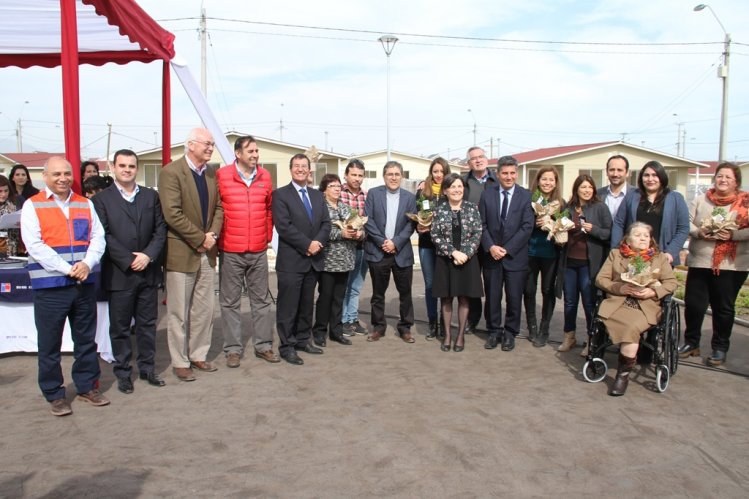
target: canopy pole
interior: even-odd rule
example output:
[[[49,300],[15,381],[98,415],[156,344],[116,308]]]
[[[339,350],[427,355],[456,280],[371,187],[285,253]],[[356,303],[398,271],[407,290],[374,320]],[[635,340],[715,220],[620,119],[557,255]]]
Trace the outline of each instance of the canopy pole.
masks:
[[[76,0],[60,0],[61,12],[61,55],[62,77],[64,124],[65,150],[67,160],[71,163],[74,177],[73,190],[81,194],[80,153],[80,120],[79,97],[79,61],[77,31]]]

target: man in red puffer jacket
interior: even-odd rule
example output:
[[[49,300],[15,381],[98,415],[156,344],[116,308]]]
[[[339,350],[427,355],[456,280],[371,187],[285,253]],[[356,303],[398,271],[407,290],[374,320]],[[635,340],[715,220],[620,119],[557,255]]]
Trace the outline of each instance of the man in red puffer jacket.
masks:
[[[268,285],[268,271],[267,248],[272,236],[271,200],[273,187],[270,173],[258,165],[259,153],[256,141],[251,135],[237,138],[234,147],[236,159],[234,163],[221,167],[217,173],[219,192],[224,209],[224,222],[218,244],[220,251],[220,292],[219,296],[227,367],[234,368],[239,367],[243,349],[240,306],[243,283],[247,290],[250,301],[255,356],[271,363],[279,363],[279,358],[272,350],[273,335],[271,315],[271,298]]]

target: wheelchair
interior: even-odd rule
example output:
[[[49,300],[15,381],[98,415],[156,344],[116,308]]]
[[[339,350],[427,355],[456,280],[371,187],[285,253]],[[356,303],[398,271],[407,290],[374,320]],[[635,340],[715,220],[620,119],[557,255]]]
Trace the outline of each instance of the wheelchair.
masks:
[[[670,379],[676,374],[678,366],[678,346],[680,341],[681,321],[678,304],[674,300],[672,295],[668,295],[661,300],[662,312],[660,322],[641,335],[638,357],[643,348],[653,350],[653,364],[656,376],[656,388],[661,393],[665,392],[668,387]],[[582,369],[582,374],[585,380],[591,383],[601,382],[607,374],[608,366],[604,358],[606,350],[614,345],[609,337],[604,324],[597,314],[599,307],[605,296],[604,292],[598,290],[594,316],[588,335],[588,353]]]

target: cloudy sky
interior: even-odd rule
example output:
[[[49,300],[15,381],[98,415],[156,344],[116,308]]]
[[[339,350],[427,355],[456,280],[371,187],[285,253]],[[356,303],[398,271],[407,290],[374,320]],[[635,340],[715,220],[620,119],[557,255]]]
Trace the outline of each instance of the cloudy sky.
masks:
[[[395,33],[399,39],[391,55],[391,149],[416,154],[462,157],[475,140],[495,156],[540,148],[620,139],[676,155],[679,124],[684,131],[686,157],[697,160],[717,160],[721,101],[721,80],[715,75],[722,58],[724,31],[708,9],[694,13],[695,0],[467,0],[459,2],[415,0],[305,1],[245,2],[222,0],[142,0],[138,3],[176,37],[177,54],[189,62],[196,79],[200,80],[200,45],[197,33],[201,4],[208,15],[208,100],[223,128],[286,141],[352,155],[386,148],[386,55],[377,39],[382,34]],[[125,66],[81,67],[81,108],[83,157],[106,155],[107,123],[112,123],[112,148],[149,149],[160,136],[160,64],[132,64]],[[24,152],[63,150],[62,109],[58,70],[7,68],[0,83],[0,151],[15,151],[15,128],[19,116],[22,120]],[[732,37],[727,158],[749,161],[749,1],[713,0],[710,5]],[[175,76],[173,80],[173,141],[179,142],[199,120]]]

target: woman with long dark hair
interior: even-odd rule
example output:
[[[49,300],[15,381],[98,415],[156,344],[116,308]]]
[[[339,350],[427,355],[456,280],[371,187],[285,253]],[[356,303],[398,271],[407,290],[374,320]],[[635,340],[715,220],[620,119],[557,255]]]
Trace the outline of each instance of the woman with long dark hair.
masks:
[[[617,247],[621,241],[626,230],[633,222],[638,221],[644,222],[652,227],[652,235],[657,242],[662,252],[666,254],[672,266],[679,263],[679,254],[689,235],[689,213],[685,200],[681,194],[669,188],[669,181],[668,176],[662,164],[657,161],[648,161],[639,172],[636,190],[628,191],[622,204],[617,212],[611,234],[611,247]]]
[[[528,338],[536,347],[542,347],[546,345],[549,335],[549,328],[556,302],[555,283],[557,278],[560,247],[547,239],[549,233],[540,229],[544,222],[543,217],[538,217],[529,241],[529,274],[523,296],[527,325],[529,333]],[[563,211],[565,203],[561,195],[561,187],[557,170],[552,165],[539,169],[531,186],[532,201],[546,205],[556,202],[559,206],[559,211]],[[542,305],[540,328],[537,321],[536,308],[536,295],[539,273],[541,277]]]
[[[24,199],[28,199],[39,192],[39,190],[33,186],[28,168],[22,164],[16,164],[11,169],[9,177],[11,188],[15,190],[16,195],[21,195]]]
[[[597,197],[595,181],[588,175],[583,174],[578,176],[573,185],[572,194],[567,206],[571,219],[575,226],[569,231],[568,240],[562,252],[560,260],[560,271],[564,277],[563,281],[564,295],[564,339],[557,351],[566,352],[576,345],[576,326],[579,300],[582,299],[586,322],[586,331],[590,329],[595,300],[594,281],[608,253],[612,222],[609,208]]]
[[[0,174],[0,216],[17,211],[20,207],[19,199],[8,178]],[[18,247],[20,239],[20,233],[19,229],[8,229],[0,230],[0,253],[15,257],[18,251]]]
[[[425,285],[425,300],[429,324],[429,329],[425,339],[430,340],[436,337],[439,331],[438,319],[437,300],[432,293],[436,255],[435,248],[431,235],[431,227],[427,227],[417,224],[419,255],[420,264]],[[448,162],[441,157],[437,157],[431,162],[428,175],[417,194],[417,209],[434,211],[437,205],[441,200],[442,190],[442,183],[445,177],[450,174],[450,168]]]
[[[690,221],[690,233],[689,254],[687,258],[688,269],[685,296],[685,343],[678,349],[681,357],[699,356],[702,325],[708,304],[711,308],[713,332],[711,342],[712,352],[705,363],[715,367],[725,362],[735,317],[735,301],[742,286],[749,274],[749,193],[741,190],[741,169],[734,164],[725,162],[718,165],[714,178],[714,186],[703,195],[697,196],[692,202],[689,209]],[[725,228],[715,231],[709,228],[715,211],[720,211],[725,219],[735,219],[735,228],[729,229]]]

